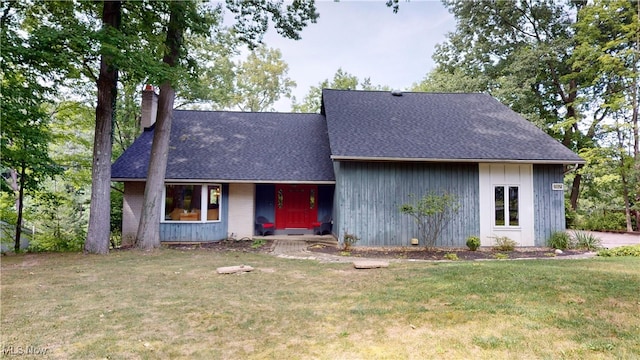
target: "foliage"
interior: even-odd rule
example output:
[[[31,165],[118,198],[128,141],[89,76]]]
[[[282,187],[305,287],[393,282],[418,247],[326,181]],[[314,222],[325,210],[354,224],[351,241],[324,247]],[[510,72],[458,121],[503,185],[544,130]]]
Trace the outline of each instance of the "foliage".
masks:
[[[253,112],[266,111],[272,111],[275,103],[283,96],[288,98],[291,97],[291,89],[296,86],[295,82],[287,77],[288,70],[288,66],[282,59],[281,50],[269,48],[263,45],[256,48],[249,54],[246,60],[238,64],[232,105],[236,106],[242,111],[249,111]]]
[[[576,248],[589,250],[591,251],[596,250],[601,248],[601,239],[594,235],[586,232],[574,231],[572,234],[573,238],[573,242]]]
[[[352,246],[360,240],[361,239],[354,234],[351,234],[346,231],[345,231],[342,239],[343,249],[345,252],[350,250]]]
[[[568,249],[573,247],[571,236],[565,231],[557,231],[552,233],[550,237],[547,241],[547,245],[552,248],[557,249],[562,249],[560,250]]]
[[[496,253],[495,255],[494,253],[494,258],[497,259],[502,260],[510,258],[508,254],[500,253]]]
[[[421,238],[424,242],[427,250],[434,247],[443,231],[453,217],[459,210],[460,204],[456,196],[452,194],[445,192],[438,196],[434,191],[430,191],[412,203],[407,203],[400,205],[399,209],[402,214],[406,214],[413,218],[418,228],[418,232]]]
[[[251,248],[256,249],[261,247],[265,245],[266,244],[266,240],[264,239],[254,239],[251,245]]]
[[[455,253],[446,253],[444,256],[444,258],[448,260],[455,261],[459,260],[459,258],[457,254]]]
[[[466,245],[471,251],[475,251],[479,248],[481,244],[480,239],[478,236],[469,236],[466,241]]]
[[[496,236],[495,238],[495,242],[494,249],[498,251],[513,251],[518,244],[517,242],[513,240],[506,236]]]
[[[445,0],[444,4],[457,19],[456,30],[448,34],[446,42],[438,45],[433,57],[438,66],[413,88],[420,91],[487,92],[519,113],[574,151],[597,149],[602,146],[611,150],[608,155],[609,167],[604,173],[618,175],[614,187],[591,188],[596,191],[615,192],[614,198],[603,196],[611,208],[626,208],[629,215],[631,206],[640,195],[640,159],[638,141],[638,33],[639,23],[637,2],[625,0],[572,1],[568,2],[538,1],[471,1]],[[583,200],[590,193],[581,191],[583,179],[589,181],[592,169],[579,164],[570,178],[568,198],[571,209],[578,210],[578,195]],[[630,228],[630,216],[627,216],[627,228]]]
[[[323,80],[316,86],[312,86],[307,93],[301,103],[297,103],[295,98],[293,98],[292,112],[309,113],[319,113],[321,109],[322,91],[324,89],[347,89],[354,90],[358,89],[365,90],[389,90],[388,86],[372,85],[370,78],[365,78],[364,80],[360,81],[357,76],[351,74],[339,68],[336,72],[331,82],[327,79]]]
[[[635,257],[640,257],[640,245],[631,245],[627,246],[624,246],[607,249],[602,250],[598,251],[597,255],[603,257],[618,257],[622,256]]]
[[[609,230],[625,230],[625,217],[624,212],[618,211],[608,211],[600,209],[595,209],[589,212],[584,212],[577,216],[575,225],[575,229],[596,231]]]
[[[45,190],[37,192],[32,199],[28,218],[35,230],[29,251],[78,251],[82,249],[86,236],[86,227],[88,215],[88,196],[83,188],[75,189],[68,183],[59,183],[55,180],[44,184]]]

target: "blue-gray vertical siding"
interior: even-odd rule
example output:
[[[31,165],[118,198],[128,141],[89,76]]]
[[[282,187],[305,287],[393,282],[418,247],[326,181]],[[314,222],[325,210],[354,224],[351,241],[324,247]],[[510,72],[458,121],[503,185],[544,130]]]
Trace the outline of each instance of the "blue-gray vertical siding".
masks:
[[[461,208],[443,232],[437,246],[465,246],[466,237],[480,234],[479,209],[479,172],[477,164],[404,163],[380,162],[336,162],[336,184],[334,210],[334,231],[340,240],[345,232],[358,236],[360,240],[355,246],[410,246],[410,239],[418,236],[417,226],[411,217],[400,213],[399,206],[411,201],[410,194],[418,198],[431,191],[439,192],[444,191],[457,195]]]
[[[566,227],[564,196],[564,192],[552,189],[552,183],[563,183],[564,178],[563,165],[533,165],[534,208],[535,240],[535,246],[546,246],[547,239],[556,231],[564,231]]]
[[[259,216],[263,216],[272,222],[275,222],[275,184],[256,184],[255,205],[255,219]]]
[[[228,218],[229,184],[222,184],[222,207],[220,210],[221,221],[217,222],[210,222],[204,223],[200,222],[188,223],[173,223],[169,222],[160,224],[160,238],[162,242],[195,241],[199,242],[214,241],[218,241],[226,239],[228,235]]]

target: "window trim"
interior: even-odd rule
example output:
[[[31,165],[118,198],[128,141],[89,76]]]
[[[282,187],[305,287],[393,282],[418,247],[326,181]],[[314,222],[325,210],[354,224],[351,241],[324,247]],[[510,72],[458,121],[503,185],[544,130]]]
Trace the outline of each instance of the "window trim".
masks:
[[[520,220],[521,212],[521,190],[521,186],[518,184],[494,184],[493,187],[493,198],[492,196],[493,208],[492,222],[494,228],[505,229],[521,229],[521,218]],[[511,210],[509,200],[510,188],[516,188],[518,192],[518,199],[517,197],[518,205],[517,212],[518,218],[518,225],[510,225],[510,218],[509,214]],[[499,225],[495,222],[497,221],[496,214],[496,203],[495,192],[497,188],[503,188],[503,202],[504,204],[503,213],[505,225]]]
[[[163,188],[161,211],[161,223],[172,224],[197,224],[218,223],[222,221],[223,188],[222,183],[208,183],[210,182],[195,183],[165,182]],[[200,219],[194,221],[184,220],[167,220],[165,216],[166,200],[166,193],[167,187],[172,185],[178,185],[187,186],[189,185],[201,187],[200,196]],[[218,220],[208,220],[206,217],[209,198],[208,198],[210,186],[218,186],[220,190],[220,194],[218,196]]]

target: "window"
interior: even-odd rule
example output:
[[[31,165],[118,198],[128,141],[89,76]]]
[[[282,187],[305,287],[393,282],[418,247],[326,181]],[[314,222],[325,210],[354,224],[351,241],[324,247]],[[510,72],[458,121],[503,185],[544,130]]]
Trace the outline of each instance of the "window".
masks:
[[[494,215],[495,226],[519,226],[519,186],[494,186],[495,212],[495,217]]]
[[[221,185],[199,184],[166,184],[165,189],[164,218],[167,222],[177,221],[186,222],[220,221],[220,217]]]

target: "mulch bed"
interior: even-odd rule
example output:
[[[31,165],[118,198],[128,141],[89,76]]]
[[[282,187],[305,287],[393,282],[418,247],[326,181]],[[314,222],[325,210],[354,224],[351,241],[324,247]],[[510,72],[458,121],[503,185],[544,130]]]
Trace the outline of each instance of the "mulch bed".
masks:
[[[544,258],[562,257],[583,254],[588,251],[582,250],[566,250],[561,254],[555,254],[554,249],[548,248],[523,248],[512,251],[498,251],[488,248],[482,248],[477,251],[471,251],[465,248],[442,248],[426,251],[424,247],[373,248],[355,247],[346,252],[339,247],[322,244],[314,244],[306,248],[312,252],[321,253],[339,256],[350,257],[386,259],[444,260],[448,260],[446,254],[455,254],[459,260],[470,260],[493,259],[505,256],[509,259]],[[217,242],[193,244],[187,243],[165,244],[168,248],[185,250],[194,249],[202,249],[219,252],[233,252],[268,253],[272,251],[274,244],[273,240],[266,240],[259,246],[252,240],[224,240]]]
[[[529,248],[517,249],[513,251],[497,251],[489,248],[472,251],[465,249],[456,248],[444,249],[440,248],[427,251],[424,247],[414,248],[401,247],[397,248],[383,248],[385,249],[356,247],[346,251],[337,247],[321,245],[315,245],[308,248],[309,251],[342,256],[369,258],[404,259],[427,260],[449,260],[446,254],[455,254],[459,260],[474,260],[504,258],[504,256],[509,259],[544,258],[562,257],[566,256],[583,254],[587,252],[583,250],[564,250],[562,254],[556,254],[552,248]]]

